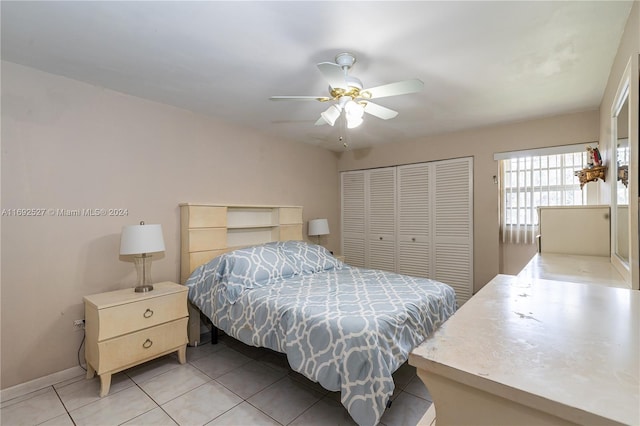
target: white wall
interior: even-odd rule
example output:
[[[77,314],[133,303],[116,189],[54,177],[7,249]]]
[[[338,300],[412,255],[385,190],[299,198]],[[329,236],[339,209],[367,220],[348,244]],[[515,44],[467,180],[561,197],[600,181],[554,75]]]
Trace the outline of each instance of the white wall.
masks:
[[[144,221],[163,225],[166,248],[165,256],[153,264],[153,280],[179,280],[179,202],[195,202],[303,205],[305,218],[328,217],[332,232],[325,244],[331,249],[339,248],[339,182],[335,154],[309,145],[282,142],[180,109],[144,100],[10,63],[2,62],[2,208],[80,209],[85,208],[125,208],[129,214],[119,217],[60,217],[46,213],[41,217],[2,217],[1,388],[5,388],[72,367],[76,364],[76,354],[83,333],[73,330],[73,320],[84,317],[82,299],[84,295],[133,286],[135,275],[133,264],[119,261],[119,237],[122,226]]]

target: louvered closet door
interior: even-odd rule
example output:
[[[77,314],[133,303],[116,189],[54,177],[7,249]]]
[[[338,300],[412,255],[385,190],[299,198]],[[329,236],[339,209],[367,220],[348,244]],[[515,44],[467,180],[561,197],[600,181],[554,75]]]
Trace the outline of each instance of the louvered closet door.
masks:
[[[342,255],[344,254],[346,263],[352,266],[365,267],[365,172],[361,171],[354,172],[344,172],[341,174],[342,200]]]
[[[431,261],[430,238],[431,217],[430,213],[429,164],[415,164],[417,165],[400,166],[397,170],[398,189],[397,204],[398,212],[397,231],[398,238],[397,251],[397,272],[403,274],[422,277],[430,277],[432,269]]]
[[[433,278],[450,285],[455,289],[459,305],[471,298],[473,283],[473,213],[472,184],[473,166],[471,157],[462,159],[439,161],[433,163],[434,194],[432,206],[434,215],[434,222],[433,226],[435,251],[435,273]]]
[[[396,271],[395,252],[396,241],[395,230],[396,204],[396,167],[367,170],[367,178],[365,182],[367,206],[366,230],[367,240],[365,265],[369,268]]]

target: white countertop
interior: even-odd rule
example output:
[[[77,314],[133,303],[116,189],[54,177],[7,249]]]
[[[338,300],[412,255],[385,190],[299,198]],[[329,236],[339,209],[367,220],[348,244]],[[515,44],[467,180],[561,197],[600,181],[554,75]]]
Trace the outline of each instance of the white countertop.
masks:
[[[611,421],[635,425],[640,424],[640,291],[602,286],[498,275],[465,304],[428,339],[410,354],[410,363],[420,369],[439,374],[519,403],[529,405],[576,423],[603,424]]]
[[[537,253],[522,271],[518,275],[518,277],[525,278],[538,278],[552,280],[596,284],[613,287],[626,288],[630,288],[630,284],[624,281],[623,277],[613,268],[609,257],[564,254],[544,253]]]

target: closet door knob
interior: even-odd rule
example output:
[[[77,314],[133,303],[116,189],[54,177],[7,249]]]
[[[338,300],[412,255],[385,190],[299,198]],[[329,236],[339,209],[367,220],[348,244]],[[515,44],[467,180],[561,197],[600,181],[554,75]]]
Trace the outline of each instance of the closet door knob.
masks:
[[[379,240],[383,240],[383,237],[379,237]]]
[[[416,240],[416,239],[414,236],[412,239],[412,242],[415,242]]]

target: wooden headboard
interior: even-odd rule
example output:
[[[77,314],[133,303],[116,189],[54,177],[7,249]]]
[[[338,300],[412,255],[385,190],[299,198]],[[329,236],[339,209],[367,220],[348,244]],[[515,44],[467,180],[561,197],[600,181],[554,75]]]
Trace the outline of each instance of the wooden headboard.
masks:
[[[181,283],[184,284],[194,269],[221,254],[239,248],[274,241],[303,240],[303,231],[302,206],[231,205],[182,203],[180,207],[181,217]],[[190,345],[197,345],[199,341],[200,328],[198,311],[190,306],[189,339]]]

